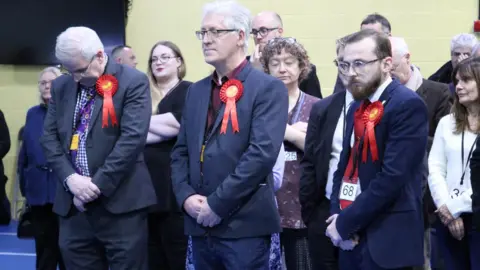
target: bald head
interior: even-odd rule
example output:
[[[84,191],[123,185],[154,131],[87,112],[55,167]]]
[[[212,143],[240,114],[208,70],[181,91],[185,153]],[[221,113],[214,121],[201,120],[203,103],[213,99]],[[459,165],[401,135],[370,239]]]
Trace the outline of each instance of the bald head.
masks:
[[[123,45],[115,47],[112,51],[112,57],[115,61],[116,62],[120,64],[123,64],[136,68],[137,62],[136,56],[131,47],[124,45]]]
[[[262,11],[255,16],[252,23],[252,34],[254,39],[255,45],[259,45],[261,51],[263,48],[269,40],[282,35],[283,31],[283,23],[280,15],[275,12],[271,11]]]
[[[281,18],[279,14],[275,12],[271,11],[263,11],[259,13],[254,17],[254,23],[256,19],[257,20],[261,20],[266,22],[267,21],[273,23],[278,27],[283,27],[283,23]]]
[[[410,79],[412,75],[412,70],[410,56],[410,52],[407,44],[404,38],[400,37],[389,37],[392,49],[392,57],[393,65],[391,73],[392,77],[398,79],[403,85],[407,84]]]

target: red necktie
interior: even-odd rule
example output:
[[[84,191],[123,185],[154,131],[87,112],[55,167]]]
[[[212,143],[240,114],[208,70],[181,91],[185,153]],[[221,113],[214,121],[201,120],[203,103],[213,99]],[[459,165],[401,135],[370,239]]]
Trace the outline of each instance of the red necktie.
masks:
[[[344,176],[342,181],[354,184],[358,184],[358,168],[360,160],[359,147],[360,142],[360,138],[364,135],[365,131],[365,125],[363,119],[363,115],[370,102],[369,100],[365,100],[359,108],[355,111],[354,116],[354,145],[351,150],[347,167],[344,173]],[[344,209],[350,205],[352,201],[340,199],[340,208]],[[344,138],[349,140],[351,138]]]

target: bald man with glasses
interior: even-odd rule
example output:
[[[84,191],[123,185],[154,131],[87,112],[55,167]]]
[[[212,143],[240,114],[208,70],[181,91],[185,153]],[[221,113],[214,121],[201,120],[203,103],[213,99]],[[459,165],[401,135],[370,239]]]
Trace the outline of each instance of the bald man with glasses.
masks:
[[[247,56],[247,58],[256,69],[264,70],[260,62],[261,53],[266,44],[273,38],[282,37],[283,31],[283,23],[281,17],[276,13],[272,11],[262,11],[254,17],[252,24],[252,29],[251,33],[253,37],[255,45],[255,50],[251,56]],[[307,78],[300,83],[299,88],[304,92],[315,97],[322,98],[320,83],[316,73],[316,67],[312,63],[312,68]]]

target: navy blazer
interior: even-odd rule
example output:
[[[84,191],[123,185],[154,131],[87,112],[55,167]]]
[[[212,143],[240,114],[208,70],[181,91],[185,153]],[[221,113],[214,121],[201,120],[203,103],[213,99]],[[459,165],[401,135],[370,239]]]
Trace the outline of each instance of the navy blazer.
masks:
[[[26,199],[27,203],[31,205],[44,205],[48,203],[54,204],[56,183],[58,179],[52,169],[47,166],[47,162],[41,145],[39,139],[43,133],[43,124],[47,110],[46,106],[42,105],[38,105],[29,109],[26,118],[26,122],[22,134],[22,142],[18,158],[17,170],[19,175],[20,189],[22,194]]]
[[[413,91],[400,84],[397,80],[393,80],[388,86],[380,97],[380,101],[385,101],[384,116],[375,128],[376,143],[378,147],[379,161],[373,162],[369,153],[367,163],[359,162],[359,176],[361,188],[361,193],[350,206],[340,212],[339,205],[339,191],[350,153],[350,145],[353,128],[354,112],[359,107],[360,101],[353,104],[347,116],[347,129],[338,169],[335,173],[331,201],[331,214],[339,213],[335,224],[342,239],[350,239],[355,233],[368,238],[367,244],[373,260],[383,268],[398,268],[416,265],[422,265],[424,260],[423,250],[422,185],[422,180],[424,167],[423,160],[426,151],[428,134],[428,117],[426,105],[422,99]]]
[[[225,134],[220,134],[220,127],[226,105],[222,103],[210,134],[206,134],[206,145],[204,153],[203,175],[201,171],[200,155],[203,142],[212,85],[212,76],[207,77],[191,85],[188,92],[177,142],[172,151],[171,160],[173,188],[179,205],[183,210],[183,203],[190,195],[199,194],[205,196],[211,209],[222,218],[221,224],[208,229],[200,225],[190,215],[185,215],[185,231],[187,235],[202,236],[208,233],[213,236],[225,238],[234,238],[264,236],[281,231],[278,210],[275,202],[272,171],[283,141],[288,117],[288,92],[282,81],[253,68],[248,62],[235,79],[242,81],[244,88],[243,94],[236,105],[240,133],[233,133],[230,120]]]

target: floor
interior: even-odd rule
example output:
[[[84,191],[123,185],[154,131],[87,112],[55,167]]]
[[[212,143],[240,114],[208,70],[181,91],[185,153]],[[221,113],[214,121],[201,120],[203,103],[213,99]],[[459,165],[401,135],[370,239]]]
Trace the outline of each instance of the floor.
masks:
[[[0,270],[35,270],[35,249],[33,240],[28,240],[18,239],[16,235],[16,228],[17,224],[13,222],[8,226],[0,226]]]

